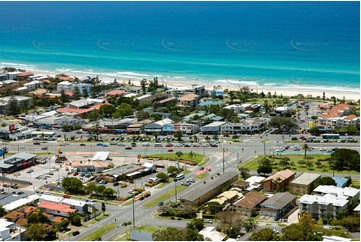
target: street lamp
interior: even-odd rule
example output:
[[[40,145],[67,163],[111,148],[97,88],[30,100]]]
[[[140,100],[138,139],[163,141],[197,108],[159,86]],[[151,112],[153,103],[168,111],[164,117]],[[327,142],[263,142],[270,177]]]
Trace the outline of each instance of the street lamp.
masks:
[[[223,174],[225,171],[225,166],[224,168],[225,160],[224,155],[225,151],[229,150],[225,148],[222,148],[223,154],[222,152],[223,156]]]
[[[132,210],[133,220],[133,228],[135,225],[135,210],[134,206],[135,200],[135,193],[133,190],[133,204],[132,208],[133,212]]]

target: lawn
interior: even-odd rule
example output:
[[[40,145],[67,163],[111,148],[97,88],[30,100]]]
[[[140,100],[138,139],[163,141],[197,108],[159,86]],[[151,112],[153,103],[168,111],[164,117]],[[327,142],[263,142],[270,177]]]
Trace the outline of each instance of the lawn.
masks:
[[[114,224],[107,224],[96,230],[92,233],[84,237],[81,241],[92,241],[97,239],[108,232],[115,228],[117,226]]]
[[[332,173],[332,171],[330,167],[329,166],[327,161],[323,161],[327,158],[331,156],[329,155],[314,155],[312,154],[307,156],[313,158],[311,159],[310,159],[313,163],[314,164],[312,168],[308,169],[304,164],[299,164],[299,161],[304,160],[304,155],[275,155],[274,158],[274,162],[273,159],[269,156],[266,157],[271,160],[273,165],[273,169],[282,169],[278,165],[279,162],[282,157],[287,157],[289,158],[291,163],[294,162],[294,165],[291,165],[290,169],[294,171],[301,172],[307,172],[328,173]],[[256,171],[258,167],[258,161],[259,161],[265,157],[261,156],[258,156],[240,164],[240,168],[241,167],[247,168],[252,171]],[[359,174],[359,172],[353,171],[335,171],[335,174]],[[322,161],[321,162],[321,164],[325,167],[319,167],[314,163],[318,160]]]
[[[360,180],[352,180],[351,187],[353,187],[359,189],[360,187]]]
[[[195,178],[200,179],[202,179],[208,176],[210,174],[206,172],[205,172],[201,174],[196,176]]]
[[[163,201],[175,195],[175,193],[174,189],[171,190],[154,199],[150,201],[143,205],[144,208],[150,208],[156,206],[158,202]],[[187,187],[188,186],[184,186],[180,185],[182,186],[177,186],[177,193],[179,193],[181,191],[186,189]]]
[[[194,154],[192,158],[189,156],[189,153],[183,153],[183,154],[180,158],[181,162],[183,160],[192,161],[198,163],[202,162],[207,156],[205,156],[201,154],[194,153]],[[178,160],[178,155],[177,157],[176,153],[166,153],[162,154],[151,154],[146,156],[152,158],[165,159],[174,160]]]

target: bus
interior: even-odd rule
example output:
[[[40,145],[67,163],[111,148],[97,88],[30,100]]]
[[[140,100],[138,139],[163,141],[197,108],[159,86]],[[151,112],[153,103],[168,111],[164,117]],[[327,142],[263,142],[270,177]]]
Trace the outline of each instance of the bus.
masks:
[[[340,135],[338,134],[322,134],[322,140],[326,141],[327,139],[327,141],[332,140],[338,140],[340,139]]]

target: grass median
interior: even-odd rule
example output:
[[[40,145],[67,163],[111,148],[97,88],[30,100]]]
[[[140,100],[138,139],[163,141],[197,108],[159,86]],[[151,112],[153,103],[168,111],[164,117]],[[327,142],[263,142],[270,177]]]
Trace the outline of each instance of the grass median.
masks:
[[[117,226],[114,224],[107,224],[96,230],[90,234],[81,239],[81,241],[90,241],[97,240],[103,235],[115,228]]]
[[[172,189],[171,190],[150,201],[143,205],[144,208],[150,208],[155,206],[160,202],[165,200],[175,195],[175,191],[176,190]],[[176,191],[177,189],[177,193],[186,189],[187,187],[188,186],[184,186],[180,185],[182,186],[177,186]]]
[[[203,162],[203,161],[207,156],[200,154],[197,153],[193,153],[193,157],[192,155],[190,156],[189,154],[191,153],[183,153],[181,157],[180,155],[180,161],[186,160],[194,162],[198,164],[198,163]],[[152,158],[165,159],[173,160],[177,161],[178,159],[178,155],[177,157],[176,153],[166,153],[162,154],[153,154],[147,155],[148,158]]]

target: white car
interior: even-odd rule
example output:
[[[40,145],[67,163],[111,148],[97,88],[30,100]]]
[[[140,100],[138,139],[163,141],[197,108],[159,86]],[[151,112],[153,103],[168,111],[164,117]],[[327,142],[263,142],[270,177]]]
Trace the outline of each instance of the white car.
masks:
[[[318,150],[322,151],[326,151],[326,149],[325,148],[321,148]]]
[[[280,232],[276,229],[272,229],[273,232],[277,234]]]

